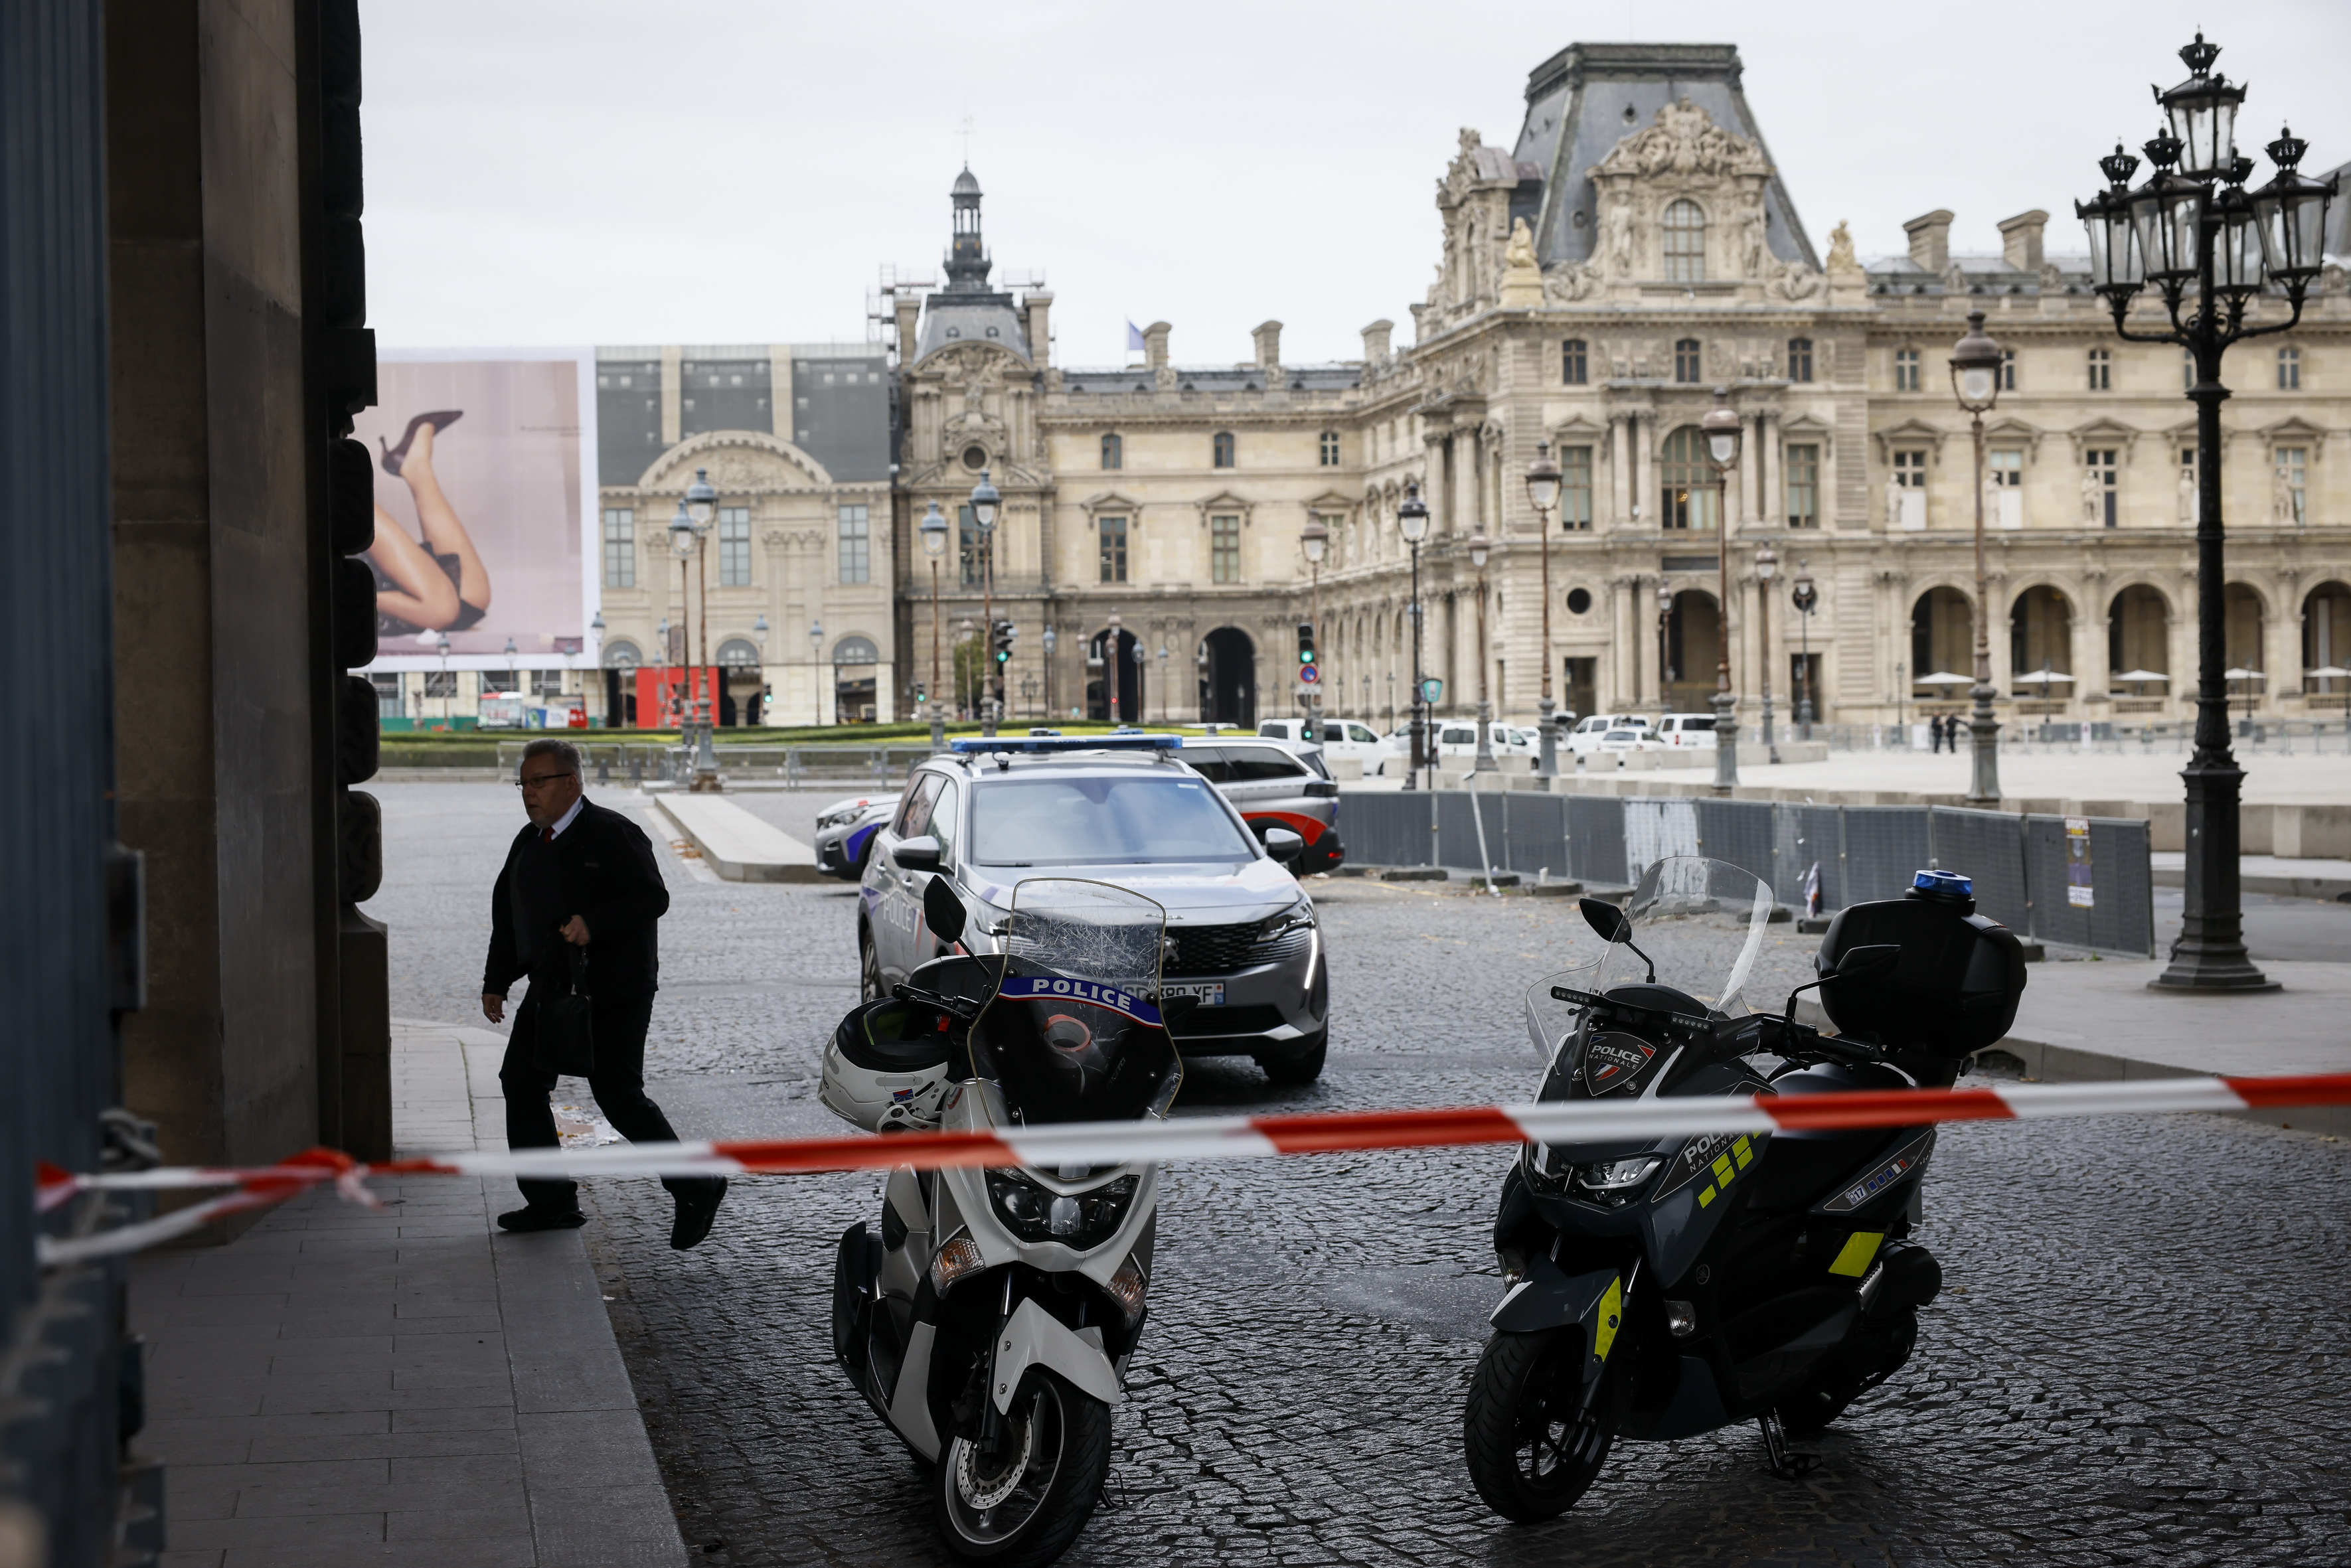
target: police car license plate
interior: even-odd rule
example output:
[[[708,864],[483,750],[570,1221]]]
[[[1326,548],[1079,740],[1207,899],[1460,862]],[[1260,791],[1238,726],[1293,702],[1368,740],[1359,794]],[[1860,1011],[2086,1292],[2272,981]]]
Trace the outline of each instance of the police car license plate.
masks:
[[[1225,1002],[1225,984],[1221,982],[1164,983],[1162,989],[1164,998],[1196,998],[1204,1007],[1222,1007]]]

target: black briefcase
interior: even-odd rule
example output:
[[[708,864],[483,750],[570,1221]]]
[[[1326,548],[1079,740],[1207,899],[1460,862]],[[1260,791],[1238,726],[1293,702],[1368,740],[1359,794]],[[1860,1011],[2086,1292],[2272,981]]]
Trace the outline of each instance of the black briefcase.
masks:
[[[587,985],[587,957],[583,947],[569,946],[569,980],[561,995],[542,1001],[537,1009],[533,1065],[540,1072],[587,1077],[594,1072],[591,1002]]]

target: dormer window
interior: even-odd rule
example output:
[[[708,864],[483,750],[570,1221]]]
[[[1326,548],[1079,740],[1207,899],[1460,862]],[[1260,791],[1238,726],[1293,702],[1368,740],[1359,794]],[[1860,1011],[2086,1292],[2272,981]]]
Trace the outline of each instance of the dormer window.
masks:
[[[1705,217],[1698,204],[1686,198],[1674,201],[1667,209],[1663,217],[1663,256],[1666,280],[1672,282],[1693,282],[1705,280]]]

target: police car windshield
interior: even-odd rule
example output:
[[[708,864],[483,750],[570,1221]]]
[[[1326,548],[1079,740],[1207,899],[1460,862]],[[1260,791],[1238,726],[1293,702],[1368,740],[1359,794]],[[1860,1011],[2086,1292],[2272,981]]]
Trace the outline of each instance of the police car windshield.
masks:
[[[1195,777],[1156,770],[1150,774],[997,779],[981,783],[974,791],[969,859],[979,865],[1032,867],[1249,860],[1255,858],[1255,845],[1240,830],[1208,784]]]

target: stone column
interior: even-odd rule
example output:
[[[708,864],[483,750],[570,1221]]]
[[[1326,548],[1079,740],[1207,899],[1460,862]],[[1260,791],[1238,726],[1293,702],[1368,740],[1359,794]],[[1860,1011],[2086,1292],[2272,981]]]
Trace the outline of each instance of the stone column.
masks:
[[[1604,685],[1595,681],[1595,689],[1612,694],[1604,699],[1614,708],[1629,707],[1638,691],[1638,663],[1642,625],[1642,611],[1636,579],[1619,577],[1611,587],[1611,669]]]
[[[1765,529],[1775,532],[1786,527],[1785,493],[1782,475],[1778,414],[1768,412],[1756,416],[1758,496],[1756,513]]]
[[[1630,414],[1612,411],[1609,417],[1609,452],[1611,509],[1607,527],[1621,531],[1631,527],[1630,511],[1632,497]]]

